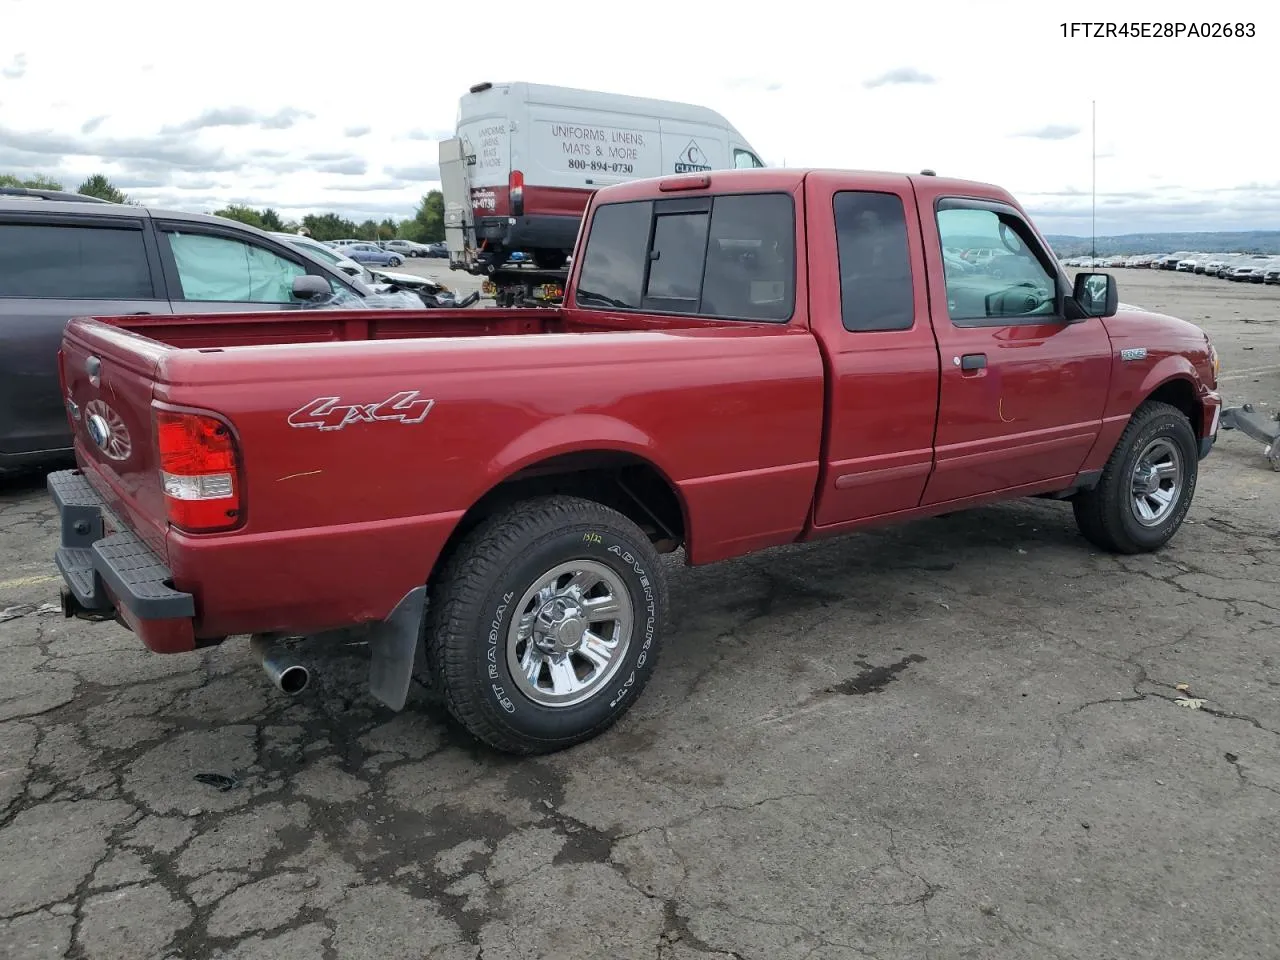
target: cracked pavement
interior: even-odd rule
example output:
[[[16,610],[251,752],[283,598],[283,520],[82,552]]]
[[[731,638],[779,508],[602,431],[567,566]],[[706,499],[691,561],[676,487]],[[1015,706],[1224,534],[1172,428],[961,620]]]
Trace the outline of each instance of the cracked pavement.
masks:
[[[363,650],[334,644],[315,651],[313,686],[294,700],[272,690],[240,637],[205,653],[153,656],[120,626],[62,619],[51,559],[57,531],[39,475],[0,480],[0,957],[165,960],[644,958],[648,960],[853,960],[857,958],[1017,958],[1276,957],[1280,944],[1274,901],[1280,881],[1280,483],[1253,440],[1225,433],[1202,473],[1189,524],[1156,556],[1114,558],[1089,549],[1062,503],[1020,502],[831,542],[781,549],[712,568],[672,570],[672,634],[651,684],[626,719],[591,744],[547,758],[520,761],[482,750],[457,731],[417,688],[405,713],[392,715],[365,694]],[[1122,297],[1204,323],[1220,345],[1230,402],[1280,400],[1279,291],[1119,270]]]

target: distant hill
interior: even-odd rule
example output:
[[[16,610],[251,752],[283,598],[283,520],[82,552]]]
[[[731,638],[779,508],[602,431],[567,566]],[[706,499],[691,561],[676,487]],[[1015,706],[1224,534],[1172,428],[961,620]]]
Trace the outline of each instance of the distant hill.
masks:
[[[1165,253],[1188,251],[1207,253],[1243,253],[1280,254],[1280,231],[1242,231],[1238,232],[1200,232],[1142,233],[1096,238],[1097,254],[1104,256],[1124,254]],[[1058,235],[1045,235],[1056,254],[1063,258],[1090,253],[1092,245],[1090,238]]]

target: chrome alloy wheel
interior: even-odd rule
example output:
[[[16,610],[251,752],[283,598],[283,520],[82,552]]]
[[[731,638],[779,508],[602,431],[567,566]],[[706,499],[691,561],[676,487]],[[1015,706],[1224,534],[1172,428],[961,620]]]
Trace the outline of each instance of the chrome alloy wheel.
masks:
[[[1133,514],[1138,523],[1147,527],[1157,526],[1165,520],[1176,505],[1184,483],[1184,469],[1182,453],[1171,439],[1157,438],[1148,443],[1136,460],[1131,483],[1131,503]]]
[[[521,692],[538,706],[566,707],[581,703],[596,694],[618,670],[629,648],[634,622],[634,610],[631,596],[621,578],[609,567],[597,561],[583,559],[563,563],[544,573],[521,597],[508,633],[506,651],[508,669]]]

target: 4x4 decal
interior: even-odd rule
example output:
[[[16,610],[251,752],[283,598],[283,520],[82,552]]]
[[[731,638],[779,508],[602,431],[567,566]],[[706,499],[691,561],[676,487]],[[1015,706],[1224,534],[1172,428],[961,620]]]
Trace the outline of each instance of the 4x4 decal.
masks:
[[[364,404],[339,404],[339,397],[321,397],[308,402],[288,416],[289,426],[297,428],[315,427],[323,431],[339,430],[352,423],[372,423],[380,421],[395,421],[407,424],[421,423],[427,417],[434,405],[434,399],[418,399],[419,391],[413,390],[398,393],[383,401]]]

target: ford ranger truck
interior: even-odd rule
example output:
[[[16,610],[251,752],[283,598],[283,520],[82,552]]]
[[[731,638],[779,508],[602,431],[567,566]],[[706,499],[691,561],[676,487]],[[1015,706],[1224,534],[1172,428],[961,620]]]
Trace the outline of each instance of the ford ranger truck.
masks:
[[[1068,501],[1086,541],[1119,554],[1157,550],[1181,527],[1219,427],[1218,356],[1203,330],[1179,319],[1119,304],[1110,274],[1066,276],[1017,200],[997,186],[924,175],[785,169],[709,172],[630,182],[596,192],[586,212],[563,307],[548,309],[337,311],[71,320],[59,359],[79,467],[48,478],[63,530],[57,558],[67,614],[122,622],[156,653],[191,651],[247,634],[281,687],[280,642],[340,631],[368,639],[372,695],[401,710],[416,671],[467,730],[492,747],[521,755],[554,751],[598,735],[627,711],[651,676],[667,631],[667,569],[659,555],[680,549],[690,565],[1025,496]],[[948,248],[1000,250],[982,267],[943,257]]]

